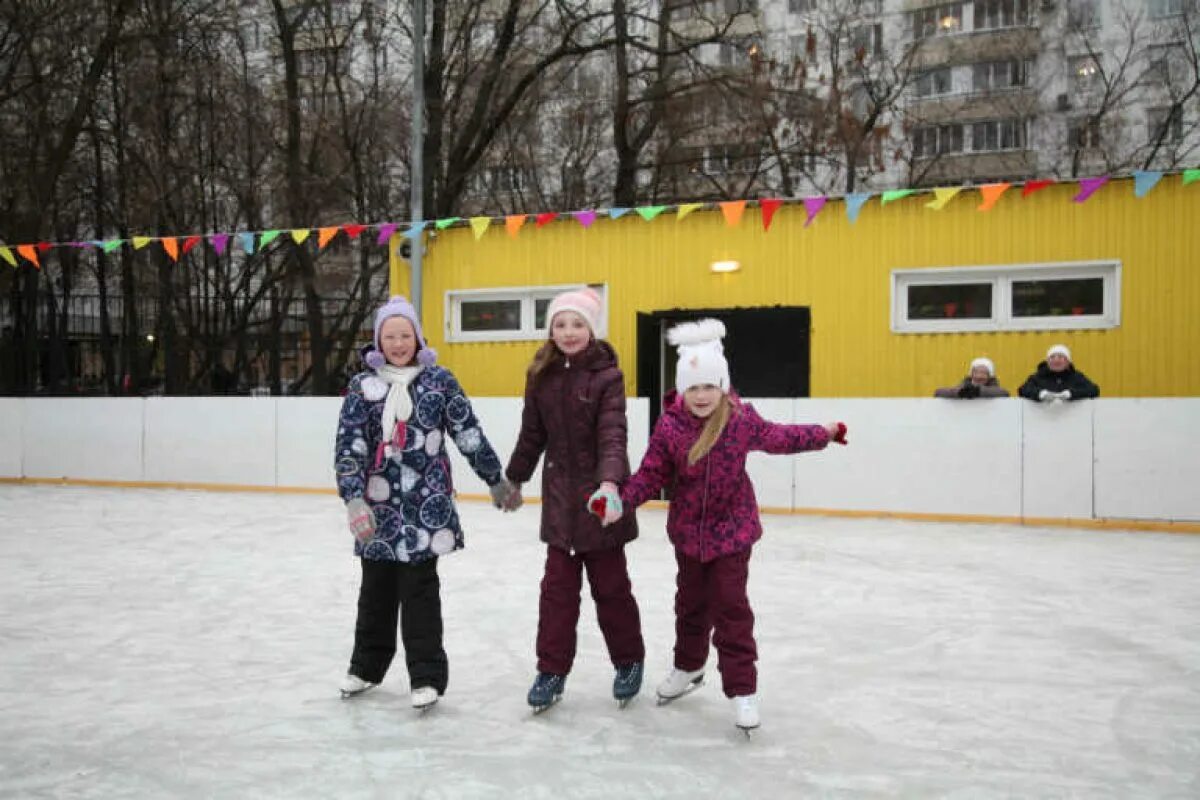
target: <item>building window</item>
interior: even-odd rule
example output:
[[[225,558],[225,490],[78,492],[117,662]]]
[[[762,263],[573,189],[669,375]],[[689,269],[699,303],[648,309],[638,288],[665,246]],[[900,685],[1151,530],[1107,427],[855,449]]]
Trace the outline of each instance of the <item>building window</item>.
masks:
[[[917,97],[929,97],[949,94],[951,90],[951,69],[946,67],[926,71],[919,73],[915,81],[915,92]]]
[[[1097,0],[1069,0],[1067,7],[1068,11],[1068,31],[1088,31],[1100,26],[1100,18]]]
[[[579,285],[568,285],[453,291],[445,293],[446,310],[447,342],[534,340],[544,339],[548,335],[545,316],[552,298],[563,291],[583,288]],[[602,284],[590,285],[602,298],[603,311],[598,335],[603,337],[607,318],[607,288]]]
[[[1024,149],[1026,145],[1026,120],[1014,119],[981,122],[972,124],[972,152],[989,152],[1007,150]]]
[[[913,154],[915,158],[929,158],[941,155],[963,152],[964,146],[963,126],[955,124],[920,128],[914,132],[913,147]]]
[[[1174,65],[1183,63],[1183,47],[1178,44],[1166,44],[1147,46],[1147,57],[1148,61],[1147,78],[1150,82],[1166,85],[1171,83],[1173,71],[1176,71]]]
[[[1025,86],[1027,82],[1028,66],[1026,62],[1019,60],[1007,60],[1003,61],[977,63],[973,65],[973,90],[977,92],[1000,90]]]
[[[1069,77],[1075,91],[1079,93],[1086,93],[1095,89],[1099,83],[1101,78],[1098,64],[1091,55],[1070,58],[1068,63]]]
[[[1098,121],[1090,118],[1078,118],[1068,121],[1068,136],[1069,146],[1073,149],[1099,149],[1101,145],[1101,135]]]
[[[815,0],[788,0],[788,12],[794,14],[804,14],[814,10],[814,6]]]
[[[912,26],[913,38],[918,40],[940,35],[947,35],[962,32],[962,3],[951,3],[923,9],[912,12]]]
[[[974,26],[976,30],[983,30],[1005,28],[1027,25],[1029,21],[1029,0],[976,0],[974,7]]]
[[[950,333],[978,331],[1093,329],[1118,327],[1120,323],[1120,261],[1100,261],[934,269],[901,269],[892,271],[892,331],[899,333]]]
[[[867,55],[881,56],[883,52],[883,37],[882,24],[868,24],[853,28],[850,33],[850,49],[855,58],[861,59]]]
[[[1148,0],[1149,14],[1150,18],[1161,18],[1173,16],[1182,15],[1190,0]]]
[[[1147,116],[1149,143],[1154,144],[1160,141],[1171,143],[1178,142],[1183,139],[1183,126],[1182,109],[1178,106],[1170,106],[1172,107],[1148,109]]]

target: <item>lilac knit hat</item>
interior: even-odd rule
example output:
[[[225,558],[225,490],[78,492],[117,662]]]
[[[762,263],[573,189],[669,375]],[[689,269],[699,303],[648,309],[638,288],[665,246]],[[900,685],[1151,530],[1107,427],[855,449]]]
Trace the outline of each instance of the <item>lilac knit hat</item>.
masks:
[[[377,370],[387,363],[386,358],[380,349],[380,331],[385,321],[390,318],[399,316],[408,320],[413,326],[418,347],[417,360],[422,366],[431,367],[436,363],[437,355],[436,350],[427,346],[416,311],[410,302],[402,296],[393,296],[377,310],[374,323],[373,349],[366,354],[365,361],[371,369]]]

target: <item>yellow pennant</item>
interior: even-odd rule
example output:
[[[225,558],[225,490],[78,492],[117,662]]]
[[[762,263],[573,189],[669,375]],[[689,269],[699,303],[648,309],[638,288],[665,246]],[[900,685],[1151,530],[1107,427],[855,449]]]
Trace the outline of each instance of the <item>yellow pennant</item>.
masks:
[[[678,206],[677,213],[677,221],[681,221],[693,212],[703,207],[704,203],[686,203]]]
[[[0,246],[0,256],[14,268],[18,266],[15,256],[7,246]]]
[[[935,210],[942,210],[956,195],[962,191],[962,187],[954,187],[950,188],[934,188],[935,199],[925,204],[926,207]]]
[[[292,229],[290,232],[291,236],[296,244],[301,244],[307,239],[310,234],[310,229]]]
[[[484,234],[487,230],[491,222],[491,218],[486,216],[471,217],[469,223],[474,233],[475,240],[478,241]]]
[[[152,237],[140,236],[134,236],[132,239],[133,246],[135,250],[139,250],[143,248],[152,241]]]

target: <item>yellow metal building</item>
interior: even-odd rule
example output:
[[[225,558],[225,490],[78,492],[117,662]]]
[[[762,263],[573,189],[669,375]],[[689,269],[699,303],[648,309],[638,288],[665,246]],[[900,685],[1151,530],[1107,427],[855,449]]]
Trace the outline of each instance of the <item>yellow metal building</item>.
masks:
[[[1000,382],[1014,392],[1052,343],[1063,342],[1072,349],[1076,365],[1101,386],[1103,397],[1200,395],[1200,308],[1200,225],[1200,184],[1184,187],[1178,175],[1165,177],[1145,198],[1135,198],[1132,180],[1112,180],[1085,203],[1075,203],[1076,183],[1055,184],[1023,198],[1020,185],[1009,190],[989,212],[979,212],[980,193],[965,189],[938,212],[925,207],[933,195],[921,193],[883,206],[873,197],[851,225],[842,200],[832,200],[807,228],[803,205],[784,206],[764,233],[759,208],[750,205],[738,226],[728,226],[719,210],[699,210],[680,220],[671,210],[648,222],[633,213],[615,220],[603,216],[587,229],[568,216],[536,229],[532,218],[513,238],[497,220],[478,241],[469,227],[449,227],[426,241],[422,312],[426,335],[473,396],[516,396],[522,392],[524,372],[538,341],[453,341],[450,293],[470,290],[550,287],[583,283],[604,285],[608,306],[608,337],[620,354],[630,395],[637,395],[637,315],[666,309],[801,306],[811,310],[809,394],[815,397],[930,396],[935,388],[960,380],[973,356],[986,355],[996,363]],[[996,267],[992,277],[1017,264],[1028,268],[1016,276],[1098,264],[1107,269],[1104,319],[1094,329],[988,330],[918,333],[895,331],[895,271],[937,269],[962,275],[962,267]],[[408,293],[407,263],[393,255],[392,291]],[[716,261],[737,261],[739,271],[719,274],[709,267]]]

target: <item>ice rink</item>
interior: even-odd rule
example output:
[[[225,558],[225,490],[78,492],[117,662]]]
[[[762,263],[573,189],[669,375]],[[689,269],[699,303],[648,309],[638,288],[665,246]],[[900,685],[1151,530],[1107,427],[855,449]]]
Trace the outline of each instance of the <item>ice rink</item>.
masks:
[[[441,562],[450,686],[441,703],[423,718],[410,709],[402,658],[380,689],[346,702],[336,693],[352,640],[358,573],[340,504],[334,496],[230,494],[0,485],[0,797],[606,798],[1200,798],[1200,536],[771,516],[751,563],[751,600],[756,613],[763,726],[751,742],[737,732],[711,656],[708,685],[670,706],[655,707],[652,690],[671,663],[674,564],[661,510],[641,513],[642,536],[628,550],[648,648],[644,694],[623,711],[610,699],[611,676],[590,598],[585,596],[577,661],[561,705],[533,718],[523,699],[534,674],[533,642],[543,550],[537,538],[538,506],[506,516],[481,503],[461,503],[468,547]]]

